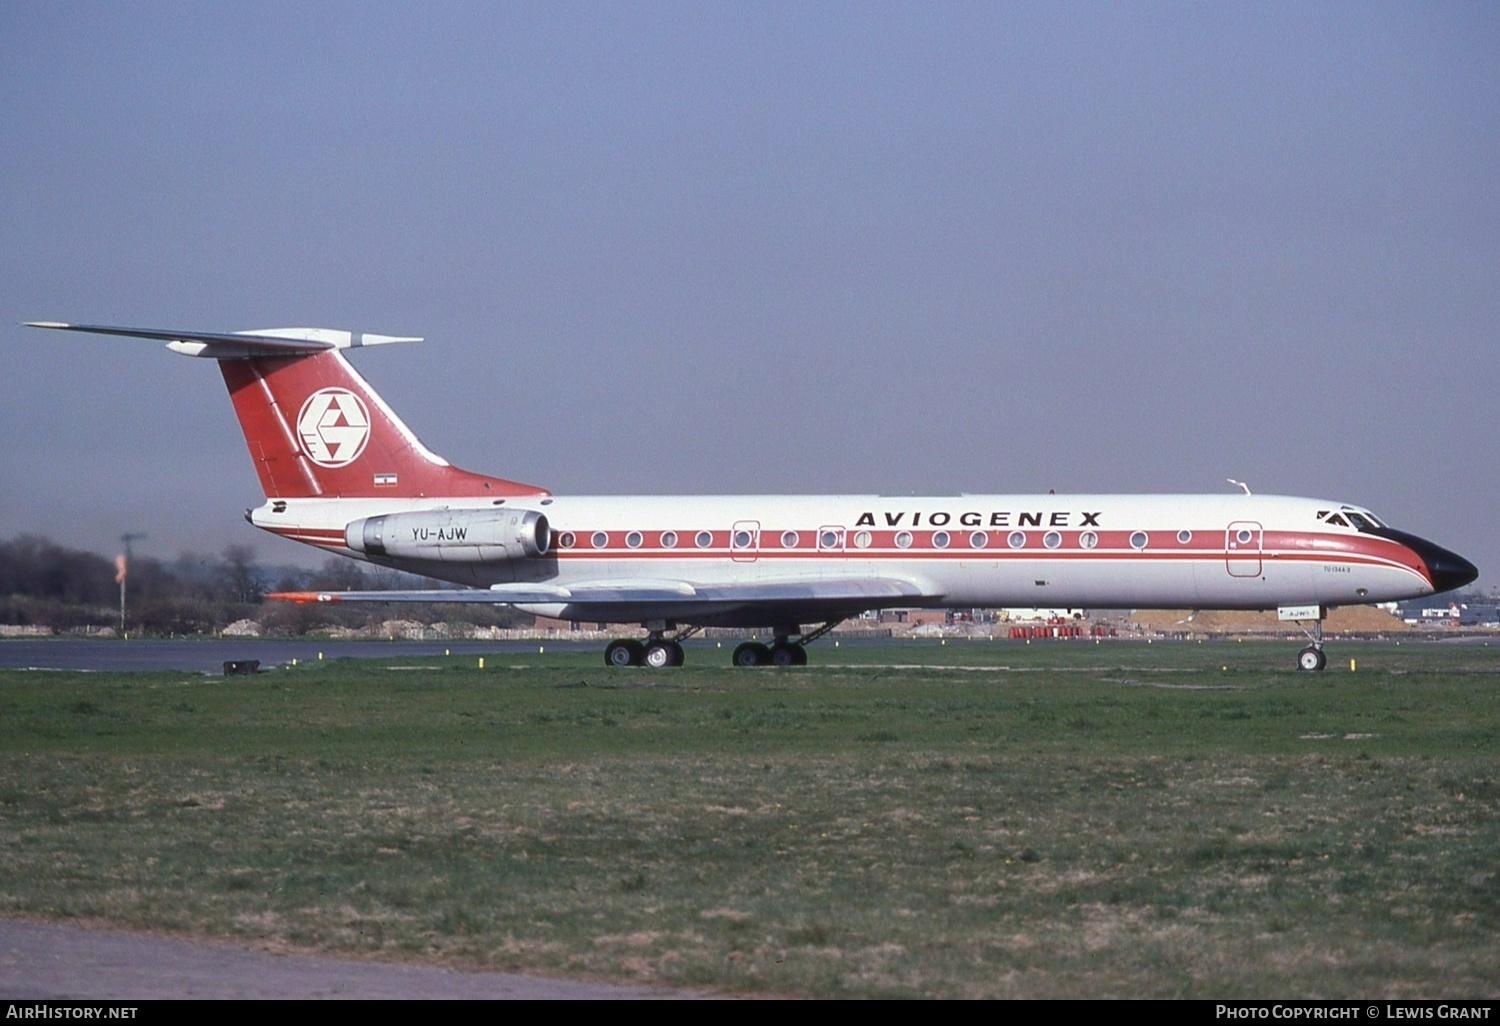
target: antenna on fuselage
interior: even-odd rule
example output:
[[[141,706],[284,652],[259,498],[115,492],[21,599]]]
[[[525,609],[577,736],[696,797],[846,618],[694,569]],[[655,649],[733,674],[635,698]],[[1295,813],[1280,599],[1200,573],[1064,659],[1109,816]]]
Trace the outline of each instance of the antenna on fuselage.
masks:
[[[1248,484],[1231,478],[1232,479],[1227,479],[1228,483],[1240,487],[1247,496],[1252,494]]]

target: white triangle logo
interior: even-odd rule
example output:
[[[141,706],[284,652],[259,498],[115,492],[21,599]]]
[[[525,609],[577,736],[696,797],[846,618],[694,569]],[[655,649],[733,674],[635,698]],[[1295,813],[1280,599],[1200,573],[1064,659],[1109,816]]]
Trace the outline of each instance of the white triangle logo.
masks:
[[[370,418],[364,402],[348,389],[330,387],[314,392],[304,403],[297,419],[297,433],[302,450],[316,465],[331,468],[347,466],[360,456],[368,441],[370,433]]]

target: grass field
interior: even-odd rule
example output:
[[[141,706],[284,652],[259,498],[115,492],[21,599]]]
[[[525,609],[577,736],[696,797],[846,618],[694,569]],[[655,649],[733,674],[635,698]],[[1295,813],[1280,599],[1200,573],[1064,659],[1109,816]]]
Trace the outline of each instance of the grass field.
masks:
[[[1338,643],[1324,675],[1291,672],[1293,644],[924,643],[879,647],[818,645],[807,669],[731,671],[725,651],[690,648],[685,670],[605,669],[596,653],[456,660],[402,657],[317,663],[241,679],[160,673],[0,672],[0,913],[127,926],[369,956],[771,994],[897,996],[1496,997],[1500,988],[1500,646]]]

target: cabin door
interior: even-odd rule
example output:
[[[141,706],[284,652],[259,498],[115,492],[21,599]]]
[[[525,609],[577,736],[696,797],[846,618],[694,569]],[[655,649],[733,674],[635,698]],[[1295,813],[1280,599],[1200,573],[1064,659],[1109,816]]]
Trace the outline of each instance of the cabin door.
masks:
[[[1262,571],[1262,555],[1263,529],[1261,523],[1249,521],[1234,521],[1227,526],[1225,537],[1225,554],[1227,573],[1233,577],[1252,578],[1260,576]]]

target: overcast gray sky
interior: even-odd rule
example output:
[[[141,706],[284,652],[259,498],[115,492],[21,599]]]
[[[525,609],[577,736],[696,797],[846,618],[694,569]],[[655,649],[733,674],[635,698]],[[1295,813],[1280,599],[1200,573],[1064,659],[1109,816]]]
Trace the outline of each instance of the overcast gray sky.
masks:
[[[217,369],[146,343],[21,329],[27,318],[221,331],[295,324],[427,336],[429,343],[361,353],[357,365],[429,446],[460,465],[572,493],[1225,491],[1232,476],[1260,491],[1349,500],[1471,558],[1495,584],[1500,278],[1500,5],[1481,3],[421,3],[0,3],[0,539],[29,531],[109,553],[124,530],[149,532],[137,550],[164,557],[249,542],[268,563],[321,557],[249,528],[239,511],[262,500]]]

